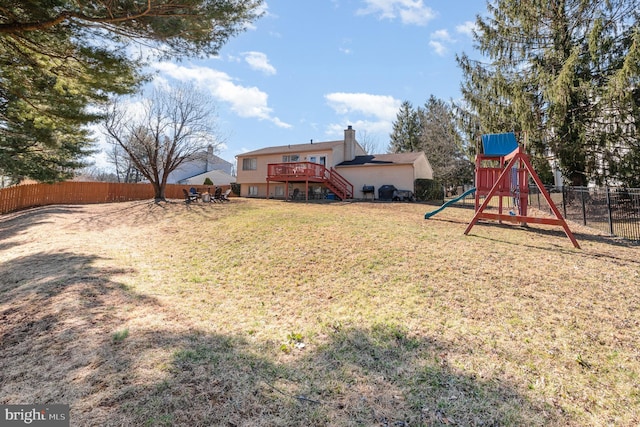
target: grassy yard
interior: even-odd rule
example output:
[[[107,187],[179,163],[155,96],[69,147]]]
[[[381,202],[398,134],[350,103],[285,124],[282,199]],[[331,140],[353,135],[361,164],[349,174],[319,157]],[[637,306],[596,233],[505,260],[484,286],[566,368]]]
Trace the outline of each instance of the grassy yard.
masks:
[[[463,233],[473,210],[449,208],[432,219],[422,219],[429,206],[417,204],[353,203],[308,204],[261,200],[235,199],[224,205],[140,202],[102,205],[43,207],[0,217],[0,404],[33,403],[70,403],[72,425],[223,426],[634,426],[640,424],[640,248],[570,225],[583,249],[575,249],[559,227],[517,227],[479,222],[467,237]]]

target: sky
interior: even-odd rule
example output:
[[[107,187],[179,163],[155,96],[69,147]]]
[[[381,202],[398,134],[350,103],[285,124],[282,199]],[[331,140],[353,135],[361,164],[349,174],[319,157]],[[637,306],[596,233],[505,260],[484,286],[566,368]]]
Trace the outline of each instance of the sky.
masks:
[[[264,147],[343,139],[343,131],[350,125],[356,130],[356,139],[375,148],[373,154],[386,152],[393,123],[403,101],[408,101],[416,108],[425,104],[431,95],[446,101],[459,99],[462,74],[455,60],[456,54],[465,53],[474,58],[472,30],[477,15],[486,13],[486,0],[304,0],[267,0],[263,7],[263,16],[225,44],[216,57],[200,60],[184,60],[180,62],[154,62],[155,83],[188,83],[212,97],[221,140],[218,155],[234,164],[236,155]],[[99,155],[95,165],[104,165],[104,155]]]

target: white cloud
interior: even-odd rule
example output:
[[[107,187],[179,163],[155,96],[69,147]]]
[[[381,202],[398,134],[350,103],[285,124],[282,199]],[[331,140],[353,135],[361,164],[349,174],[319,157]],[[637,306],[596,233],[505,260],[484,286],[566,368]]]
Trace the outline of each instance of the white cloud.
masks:
[[[328,105],[338,114],[342,116],[340,123],[327,125],[326,134],[340,136],[347,124],[351,125],[357,130],[365,130],[371,135],[379,135],[384,138],[388,136],[392,129],[393,122],[396,118],[401,104],[401,101],[389,96],[368,94],[366,93],[346,93],[340,92],[324,95]]]
[[[444,56],[448,51],[448,45],[456,42],[450,35],[446,29],[441,29],[431,33],[430,38],[429,44],[436,54],[440,56]]]
[[[347,123],[348,125],[352,125],[357,132],[365,132],[372,137],[378,137],[382,136],[387,139],[389,135],[392,131],[393,121],[356,120],[348,120],[341,123],[334,123],[327,126],[325,133],[331,136],[339,137],[342,135]]]
[[[465,21],[464,23],[456,26],[456,31],[469,37],[473,37],[473,31],[476,30],[476,26],[475,22],[471,21]]]
[[[352,53],[352,49],[349,47],[352,43],[352,39],[346,38],[342,40],[341,45],[338,49],[341,53],[348,55]]]
[[[436,31],[431,34],[431,39],[446,41],[453,41],[449,33],[446,29],[442,29]]]
[[[431,46],[435,53],[440,56],[444,56],[447,52],[447,49],[445,45],[441,42],[433,40],[429,41],[429,46]]]
[[[424,4],[422,0],[364,0],[366,7],[356,10],[357,15],[366,15],[371,14],[378,15],[378,19],[385,19],[394,20],[399,18],[403,24],[418,25],[425,25],[435,17],[436,13],[429,7]]]
[[[337,114],[359,113],[368,116],[372,116],[384,120],[394,120],[402,102],[390,96],[368,94],[364,93],[350,93],[338,92],[325,95],[328,104]]]
[[[270,64],[266,54],[260,52],[252,51],[243,53],[244,59],[249,65],[252,69],[263,72],[268,75],[276,75],[276,69]]]
[[[269,121],[282,128],[290,128],[291,125],[282,121],[273,115],[273,111],[268,105],[268,94],[255,87],[249,87],[236,84],[228,74],[209,68],[197,66],[187,67],[168,62],[154,63],[154,67],[165,75],[177,80],[192,82],[202,88],[208,90],[215,99],[229,104],[232,111],[241,117],[252,118]]]

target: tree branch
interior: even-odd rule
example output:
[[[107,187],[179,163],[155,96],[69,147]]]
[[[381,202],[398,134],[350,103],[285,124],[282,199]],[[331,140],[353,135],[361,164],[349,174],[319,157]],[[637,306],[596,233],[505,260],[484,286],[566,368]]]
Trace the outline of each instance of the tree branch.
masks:
[[[106,11],[109,16],[99,17],[93,17],[83,13],[68,11],[63,11],[56,16],[48,20],[31,22],[13,22],[0,24],[0,34],[14,33],[30,31],[45,30],[60,24],[68,20],[75,19],[81,20],[87,22],[103,24],[114,24],[139,19],[144,17],[165,16],[169,15],[171,11],[176,11],[184,8],[187,5],[153,5],[152,0],[148,0],[145,8],[136,13],[128,13],[120,15],[112,14],[108,7]]]

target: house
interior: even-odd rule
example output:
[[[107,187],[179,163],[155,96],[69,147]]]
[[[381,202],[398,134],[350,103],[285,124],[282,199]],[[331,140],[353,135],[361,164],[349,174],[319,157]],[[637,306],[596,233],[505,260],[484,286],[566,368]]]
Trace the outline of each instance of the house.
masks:
[[[377,189],[383,185],[393,185],[397,188],[414,191],[415,180],[420,178],[432,179],[433,172],[424,152],[412,153],[368,155],[358,143],[351,125],[344,132],[344,139],[332,141],[269,147],[245,153],[237,156],[237,174],[236,181],[240,186],[240,196],[245,197],[314,199],[319,198],[360,199],[376,196],[375,192],[364,192],[365,187]]]
[[[168,178],[168,183],[202,185],[207,177],[216,185],[228,185],[236,180],[232,175],[233,164],[217,156],[213,152],[213,147],[210,145],[207,150],[196,154],[190,159],[184,161],[179,167],[172,171]]]

